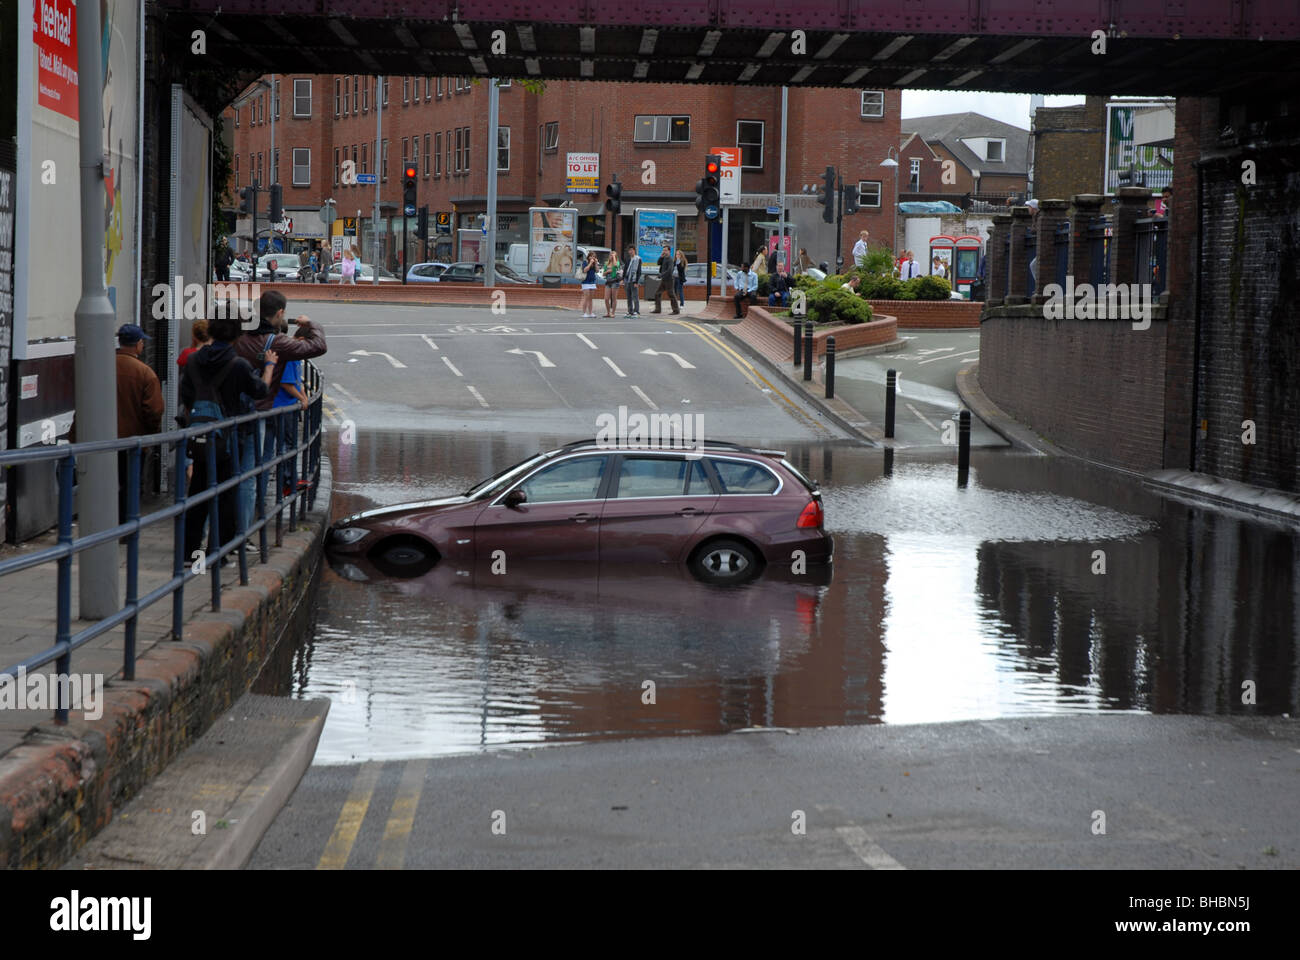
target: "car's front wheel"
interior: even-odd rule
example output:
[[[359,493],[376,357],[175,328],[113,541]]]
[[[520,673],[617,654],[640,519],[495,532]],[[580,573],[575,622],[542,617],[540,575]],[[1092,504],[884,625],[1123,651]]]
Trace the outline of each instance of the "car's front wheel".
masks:
[[[391,576],[410,577],[419,576],[431,569],[438,557],[431,549],[409,539],[403,539],[380,544],[372,554],[372,559],[378,569]]]
[[[710,583],[727,584],[744,582],[758,573],[760,559],[752,547],[738,540],[724,539],[709,542],[696,552],[690,563],[693,574],[700,579]]]

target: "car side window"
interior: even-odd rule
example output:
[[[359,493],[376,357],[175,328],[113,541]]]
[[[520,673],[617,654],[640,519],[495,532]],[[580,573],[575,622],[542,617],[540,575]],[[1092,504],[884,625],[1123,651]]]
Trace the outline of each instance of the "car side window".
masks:
[[[688,464],[683,458],[671,457],[628,457],[623,458],[615,491],[611,496],[618,499],[683,496],[688,474]]]
[[[594,500],[597,496],[608,459],[605,455],[569,460],[543,468],[520,485],[530,504],[564,501]]]
[[[713,459],[709,461],[716,471],[723,486],[722,493],[733,495],[753,495],[772,494],[777,488],[778,482],[772,473],[755,463],[739,461]]]
[[[689,461],[690,465],[687,489],[687,496],[713,495],[714,491],[701,459]]]

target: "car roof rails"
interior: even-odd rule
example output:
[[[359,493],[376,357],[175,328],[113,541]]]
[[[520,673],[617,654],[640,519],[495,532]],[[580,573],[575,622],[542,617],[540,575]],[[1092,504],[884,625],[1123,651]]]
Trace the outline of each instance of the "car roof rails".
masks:
[[[649,449],[688,449],[696,446],[771,456],[788,457],[787,451],[755,448],[732,441],[706,439],[697,443],[647,443],[643,445]],[[593,445],[605,442],[598,438],[589,438],[563,444],[559,449],[567,449]]]

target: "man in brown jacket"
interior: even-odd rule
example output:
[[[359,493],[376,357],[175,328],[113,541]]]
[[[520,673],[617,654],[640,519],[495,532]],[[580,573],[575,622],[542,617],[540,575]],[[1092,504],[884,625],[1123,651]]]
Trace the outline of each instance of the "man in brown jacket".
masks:
[[[117,333],[119,346],[116,352],[117,407],[118,437],[123,438],[157,433],[160,429],[164,406],[158,377],[151,368],[140,360],[145,339],[150,339],[137,324],[123,324]],[[119,522],[125,521],[128,488],[127,479],[129,456],[126,451],[120,451],[118,457],[119,479]]]
[[[264,368],[265,353],[270,348],[277,356],[268,394],[256,403],[256,409],[261,411],[270,409],[278,392],[286,364],[290,361],[316,358],[328,351],[322,328],[304,315],[295,320],[301,334],[296,337],[287,336],[286,296],[274,290],[262,293],[259,304],[260,324],[256,330],[243,332],[235,344],[235,350],[252,364],[255,373],[261,373]],[[275,429],[263,430],[268,421],[257,421],[255,431],[245,425],[240,434],[240,472],[253,468],[255,463],[253,443],[261,441],[264,461],[276,452],[278,433]],[[240,506],[244,530],[253,522],[257,488],[265,490],[265,474],[255,488],[252,478],[240,484]]]

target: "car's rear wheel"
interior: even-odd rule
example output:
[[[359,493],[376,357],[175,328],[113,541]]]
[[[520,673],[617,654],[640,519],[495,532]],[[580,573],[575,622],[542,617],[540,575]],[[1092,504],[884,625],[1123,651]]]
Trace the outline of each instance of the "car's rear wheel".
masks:
[[[727,584],[744,582],[759,572],[759,558],[754,549],[742,541],[730,539],[721,539],[708,542],[696,552],[689,565],[695,577],[710,583]]]

